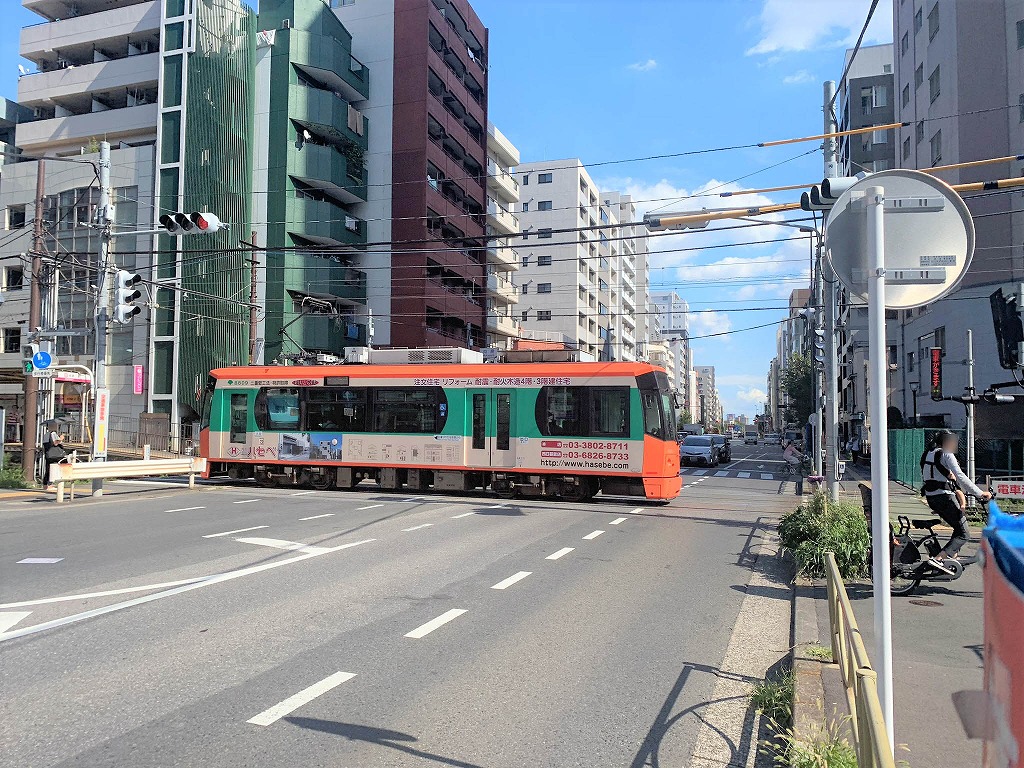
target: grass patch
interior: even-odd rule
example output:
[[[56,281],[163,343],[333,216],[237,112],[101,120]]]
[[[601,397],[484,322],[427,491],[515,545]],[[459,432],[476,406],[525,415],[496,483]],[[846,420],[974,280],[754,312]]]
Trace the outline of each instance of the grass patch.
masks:
[[[845,578],[857,578],[867,573],[867,558],[870,540],[867,522],[861,507],[844,500],[832,501],[824,491],[819,491],[793,511],[783,517],[779,525],[779,533],[783,545],[793,553],[800,573],[808,577],[822,577],[825,573],[825,552],[833,551],[841,575]]]
[[[13,464],[6,464],[0,471],[0,488],[5,489],[22,489],[28,487],[22,471],[21,467]]]
[[[854,747],[840,734],[840,724],[833,722],[811,740],[798,739],[788,732],[779,734],[774,741],[769,743],[766,750],[769,754],[773,754],[776,765],[794,768],[858,768]]]
[[[787,670],[773,677],[761,681],[756,684],[749,697],[751,704],[765,716],[778,725],[780,730],[788,726],[792,716],[792,709],[795,679],[792,670]]]
[[[824,662],[833,662],[833,654],[831,648],[824,646],[812,644],[805,649],[805,655],[809,658]]]

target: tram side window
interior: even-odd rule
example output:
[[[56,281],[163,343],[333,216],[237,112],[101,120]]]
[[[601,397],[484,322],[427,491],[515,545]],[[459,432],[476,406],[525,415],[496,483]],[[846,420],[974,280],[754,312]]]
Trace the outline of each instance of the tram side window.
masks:
[[[248,394],[232,394],[230,397],[230,414],[229,441],[232,443],[238,443],[245,444],[247,440]]]
[[[261,388],[255,397],[254,416],[258,428],[262,430],[298,430],[300,421],[299,392],[298,388]]]
[[[586,391],[584,387],[547,386],[542,388],[537,402],[537,423],[543,435],[585,436],[588,430],[585,405]]]
[[[591,401],[592,427],[590,434],[594,436],[623,437],[629,437],[629,387],[610,387],[608,388],[590,388]]]
[[[644,423],[644,432],[649,435],[664,439],[662,419],[662,414],[660,404],[660,394],[656,391],[642,390],[640,392],[642,404]]]
[[[367,397],[367,390],[359,388],[327,387],[308,390],[306,394],[306,431],[366,432]]]
[[[447,415],[447,401],[440,386],[426,388],[379,388],[374,390],[373,425],[373,432],[437,434],[443,430]]]

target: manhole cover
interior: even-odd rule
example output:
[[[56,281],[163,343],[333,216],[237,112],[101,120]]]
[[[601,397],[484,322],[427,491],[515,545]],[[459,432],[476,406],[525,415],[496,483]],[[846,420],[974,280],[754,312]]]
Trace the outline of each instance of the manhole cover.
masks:
[[[925,607],[938,607],[943,605],[943,603],[938,601],[922,599],[913,599],[908,601],[909,603],[920,606]]]

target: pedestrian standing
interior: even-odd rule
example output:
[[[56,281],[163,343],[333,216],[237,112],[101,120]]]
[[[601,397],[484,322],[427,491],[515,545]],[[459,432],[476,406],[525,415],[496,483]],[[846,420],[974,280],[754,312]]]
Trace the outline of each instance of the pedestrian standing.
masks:
[[[852,459],[852,464],[856,465],[861,452],[861,442],[859,436],[855,435],[850,442],[849,447]]]
[[[55,430],[56,424],[48,421],[46,437],[43,443],[45,462],[45,472],[44,481],[48,490],[52,488],[50,484],[50,470],[52,465],[61,462],[66,457],[66,452],[63,446],[63,437]]]

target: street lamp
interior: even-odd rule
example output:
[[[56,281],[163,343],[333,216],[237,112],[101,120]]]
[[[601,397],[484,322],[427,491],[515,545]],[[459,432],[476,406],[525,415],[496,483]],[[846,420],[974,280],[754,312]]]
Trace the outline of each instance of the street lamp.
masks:
[[[916,429],[918,422],[917,399],[920,388],[920,381],[911,381],[909,384],[911,390],[913,403],[913,425]]]

